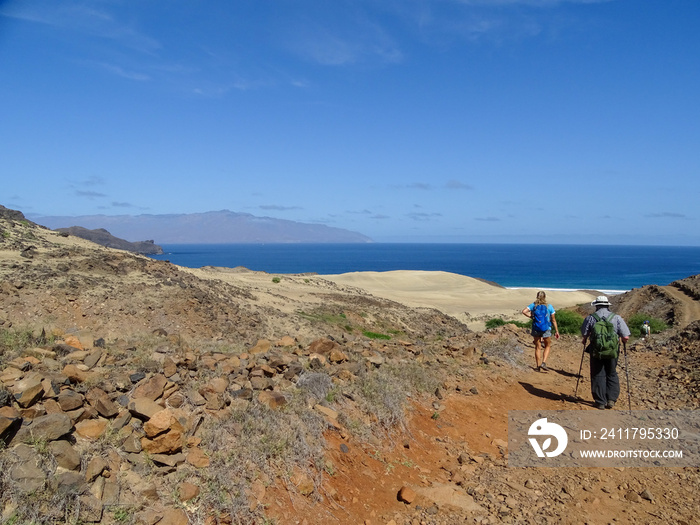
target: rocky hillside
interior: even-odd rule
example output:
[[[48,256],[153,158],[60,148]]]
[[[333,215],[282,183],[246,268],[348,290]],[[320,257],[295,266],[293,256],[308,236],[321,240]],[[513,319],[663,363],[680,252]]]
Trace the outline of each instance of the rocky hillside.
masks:
[[[128,251],[144,255],[154,255],[163,253],[162,247],[155,244],[153,240],[130,242],[112,235],[106,230],[102,228],[90,230],[79,226],[74,226],[67,228],[58,228],[56,231],[85,239],[102,246]]]
[[[574,523],[586,522],[691,523],[698,512],[689,490],[700,483],[698,468],[656,469],[517,469],[507,467],[508,410],[588,410],[592,404],[572,397],[581,354],[578,337],[568,335],[556,342],[547,374],[532,371],[532,340],[526,330],[510,325],[477,334],[437,310],[411,308],[309,275],[275,276],[243,269],[187,269],[62,235],[29,222],[18,212],[0,211],[0,523],[136,523],[140,524],[327,523],[339,524]],[[698,409],[697,368],[700,345],[697,324],[683,322],[675,329],[630,343],[629,370],[634,409]],[[694,315],[694,299],[681,296],[666,300],[664,293],[646,287],[618,300],[617,309],[642,310],[650,301],[677,321]],[[590,388],[584,373],[579,394]]]

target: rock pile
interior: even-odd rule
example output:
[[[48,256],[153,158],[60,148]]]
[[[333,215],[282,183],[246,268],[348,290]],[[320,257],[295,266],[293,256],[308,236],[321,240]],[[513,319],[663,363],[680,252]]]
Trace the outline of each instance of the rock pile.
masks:
[[[14,502],[36,491],[47,489],[77,498],[81,522],[99,522],[105,509],[125,507],[140,508],[144,500],[149,501],[148,511],[162,514],[173,510],[167,501],[161,501],[158,484],[142,474],[144,463],[150,464],[163,475],[183,468],[200,469],[209,467],[210,451],[202,449],[198,430],[204,421],[224,417],[228,408],[255,402],[276,410],[286,405],[291,391],[302,388],[315,400],[312,408],[325,420],[328,428],[341,429],[338,412],[322,401],[335,384],[353,381],[357,376],[388,363],[427,359],[423,352],[410,343],[358,340],[339,342],[330,338],[320,338],[303,347],[291,335],[274,342],[262,339],[242,354],[211,353],[181,347],[180,339],[158,329],[159,344],[149,353],[117,343],[112,347],[99,338],[87,349],[76,337],[66,336],[50,345],[26,349],[0,371],[0,446],[5,446],[4,460],[9,466],[3,488],[12,492]],[[446,342],[446,351],[465,356],[474,354],[475,349],[461,347],[458,338]]]

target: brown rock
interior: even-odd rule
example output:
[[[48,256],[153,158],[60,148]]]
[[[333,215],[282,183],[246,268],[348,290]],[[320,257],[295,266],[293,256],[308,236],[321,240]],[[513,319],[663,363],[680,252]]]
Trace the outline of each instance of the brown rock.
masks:
[[[224,393],[228,388],[230,384],[229,379],[222,377],[218,377],[209,381],[204,388],[220,394]]]
[[[24,442],[36,440],[49,441],[53,441],[70,432],[73,427],[71,420],[66,414],[49,414],[41,417],[34,420],[31,425],[21,428],[16,437],[20,442]]]
[[[71,335],[68,335],[63,337],[63,342],[67,345],[81,351],[85,349],[79,338],[75,336]]]
[[[163,517],[159,524],[161,523],[169,525],[189,525],[189,520],[186,512],[181,509],[165,509],[163,512]]]
[[[37,380],[25,385],[21,385],[21,390],[15,389],[15,398],[18,404],[23,408],[30,407],[40,400],[44,392],[44,387],[40,381]]]
[[[76,383],[81,383],[87,380],[91,375],[85,371],[81,370],[77,365],[71,364],[66,365],[62,371],[62,374],[68,378],[71,382]]]
[[[261,391],[258,396],[258,400],[263,404],[267,405],[271,409],[279,409],[287,404],[287,400],[284,395],[278,392],[272,391]]]
[[[338,343],[327,338],[324,338],[313,341],[309,347],[309,352],[313,354],[319,354],[323,355],[328,354],[334,349],[339,349]]]
[[[339,415],[338,412],[328,407],[318,404],[314,406],[314,410],[324,415],[327,419],[336,424],[337,424],[337,420]]]
[[[59,405],[64,412],[68,412],[77,409],[83,405],[84,399],[82,395],[78,393],[71,389],[64,389],[58,394],[57,401]]]
[[[135,399],[142,398],[146,398],[154,401],[163,395],[164,390],[168,381],[164,375],[156,374],[150,378],[146,379],[139,384],[135,389],[132,397]]]
[[[151,454],[149,457],[156,463],[161,465],[165,465],[171,467],[175,467],[180,464],[184,463],[186,460],[186,456],[182,453],[176,453],[174,454]]]
[[[397,496],[398,500],[408,504],[412,504],[415,500],[417,496],[416,492],[409,487],[403,486],[399,491]]]
[[[108,468],[107,460],[99,456],[94,456],[88,463],[85,473],[85,478],[87,482],[92,482],[99,476]]]
[[[163,409],[155,414],[145,423],[143,428],[145,433],[148,438],[153,438],[163,433],[171,430],[175,430],[181,433],[184,431],[183,425],[179,421],[174,411],[170,409]]]
[[[122,444],[122,448],[129,453],[140,453],[142,449],[141,442],[137,434],[132,432],[124,441]]]
[[[196,468],[204,468],[210,466],[210,459],[201,449],[197,448],[193,448],[188,452],[186,460],[188,463]]]
[[[11,480],[13,488],[25,494],[29,494],[34,493],[43,489],[47,479],[46,474],[42,469],[37,466],[40,460],[38,459],[34,461],[24,461],[11,467],[9,471],[9,479]]]
[[[87,356],[86,357],[83,362],[90,369],[97,365],[102,356],[102,350],[96,349]]]
[[[0,443],[7,445],[11,440],[20,428],[22,424],[22,417],[5,417],[0,415]]]
[[[44,407],[47,413],[51,414],[52,413],[62,413],[63,411],[57,401],[53,399],[44,399],[43,402]]]
[[[0,371],[0,382],[8,384],[23,377],[23,372],[15,368],[8,367],[4,369],[6,370]]]
[[[163,409],[163,407],[154,401],[145,397],[132,400],[127,407],[132,415],[142,420],[149,419],[155,414]]]
[[[112,421],[112,429],[116,430],[120,430],[129,423],[132,418],[131,413],[127,410],[122,409]]]
[[[433,502],[439,507],[447,506],[456,508],[470,512],[478,512],[484,510],[481,506],[477,504],[471,496],[455,485],[434,483],[431,487],[420,487],[416,488],[416,492],[422,497]]]
[[[288,335],[284,336],[274,344],[277,346],[280,347],[292,347],[296,345],[296,340],[292,337]]]
[[[163,373],[166,378],[170,378],[177,373],[177,366],[173,359],[168,356],[166,356],[163,361]]]
[[[75,428],[77,434],[83,438],[95,440],[102,436],[105,432],[108,425],[108,421],[104,419],[88,419],[76,423]]]
[[[338,348],[332,348],[329,354],[329,360],[333,363],[339,363],[347,361],[348,359],[347,355]]]
[[[265,377],[251,377],[250,382],[253,390],[264,390],[272,388],[272,383],[270,379]]]
[[[119,505],[120,487],[118,482],[114,481],[105,481],[105,482],[101,499],[104,505],[110,506]]]
[[[18,357],[8,362],[9,366],[14,368],[23,372],[28,372],[31,368],[31,363],[24,358]]]
[[[642,499],[638,493],[634,491],[628,491],[625,497],[626,500],[634,503],[638,503],[642,501]]]
[[[79,470],[81,465],[81,459],[80,455],[68,441],[62,440],[59,440],[49,443],[49,450],[56,460],[57,464],[63,468],[74,471]]]
[[[172,430],[168,432],[157,436],[153,440],[142,436],[141,441],[142,450],[151,454],[169,454],[179,452],[182,448],[183,438],[182,433],[176,430]]]
[[[269,351],[271,347],[271,342],[264,339],[260,339],[253,348],[249,350],[249,354],[253,355],[265,353]]]
[[[86,395],[86,398],[91,405],[95,408],[100,415],[106,418],[111,418],[116,416],[119,412],[119,408],[102,389],[96,388],[91,388]]]
[[[290,480],[301,494],[305,496],[312,494],[315,489],[315,485],[313,480],[309,474],[299,469],[297,469],[291,477]]]
[[[186,399],[183,393],[175,393],[167,398],[167,405],[172,408],[179,408],[184,405]]]
[[[182,482],[178,488],[179,497],[180,501],[184,502],[189,501],[197,497],[200,493],[200,488],[192,483],[186,482]]]
[[[37,347],[33,348],[25,349],[23,352],[24,355],[36,357],[41,361],[45,359],[56,359],[56,352],[46,349]]]

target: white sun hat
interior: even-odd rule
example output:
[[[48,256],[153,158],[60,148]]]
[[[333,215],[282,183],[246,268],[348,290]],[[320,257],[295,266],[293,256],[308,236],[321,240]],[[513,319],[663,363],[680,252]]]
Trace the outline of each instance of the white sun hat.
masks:
[[[607,296],[600,295],[590,304],[594,306],[599,306],[604,305],[609,306],[610,304],[609,300],[608,300]]]

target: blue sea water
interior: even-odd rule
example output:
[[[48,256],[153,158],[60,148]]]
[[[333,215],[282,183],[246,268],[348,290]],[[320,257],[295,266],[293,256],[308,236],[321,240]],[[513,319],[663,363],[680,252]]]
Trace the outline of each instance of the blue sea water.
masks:
[[[529,287],[545,289],[589,289],[610,292],[619,292],[651,284],[666,285],[673,281],[700,273],[700,247],[489,244],[420,244],[371,243],[367,244],[181,244],[163,245],[164,254],[152,258],[169,261],[180,266],[196,268],[204,266],[235,267],[242,266],[251,270],[282,274],[303,273],[336,274],[359,271],[420,270],[449,272],[492,281],[506,287]]]

